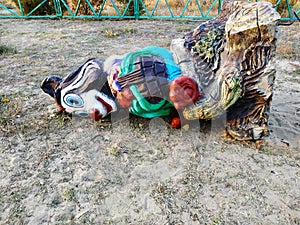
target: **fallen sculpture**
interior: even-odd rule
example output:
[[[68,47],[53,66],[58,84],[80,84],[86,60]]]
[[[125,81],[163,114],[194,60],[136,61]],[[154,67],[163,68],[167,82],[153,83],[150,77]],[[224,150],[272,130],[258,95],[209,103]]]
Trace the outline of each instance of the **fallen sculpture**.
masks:
[[[227,117],[226,131],[234,138],[240,140],[257,140],[268,134],[268,119],[275,75],[275,59],[277,24],[280,16],[269,2],[258,2],[252,3],[227,0],[223,2],[221,14],[214,19],[202,24],[182,38],[173,40],[171,46],[171,51],[160,47],[152,46],[121,56],[111,56],[103,62],[98,59],[89,59],[75,71],[64,79],[54,76],[45,78],[41,85],[42,90],[53,97],[60,109],[66,112],[84,116],[90,116],[93,120],[98,120],[117,110],[121,107],[128,108],[130,113],[145,118],[168,116],[176,109],[185,120],[209,120],[226,113]]]

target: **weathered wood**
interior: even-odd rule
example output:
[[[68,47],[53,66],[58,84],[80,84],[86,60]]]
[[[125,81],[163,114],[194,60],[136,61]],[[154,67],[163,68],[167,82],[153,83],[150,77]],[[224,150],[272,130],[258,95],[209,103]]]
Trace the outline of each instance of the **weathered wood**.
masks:
[[[183,40],[176,40],[172,42],[171,50],[172,50],[175,58],[183,71],[189,71],[185,74],[195,79],[205,94],[205,97],[198,100],[194,105],[187,107],[184,111],[184,117],[188,119],[211,119],[227,112],[227,130],[230,135],[237,139],[244,140],[253,140],[258,139],[267,134],[267,125],[273,86],[275,77],[275,56],[277,33],[276,27],[280,16],[275,10],[271,4],[267,2],[259,2],[251,3],[228,0],[223,2],[222,10],[219,16],[214,19],[200,25],[192,32],[186,34]]]

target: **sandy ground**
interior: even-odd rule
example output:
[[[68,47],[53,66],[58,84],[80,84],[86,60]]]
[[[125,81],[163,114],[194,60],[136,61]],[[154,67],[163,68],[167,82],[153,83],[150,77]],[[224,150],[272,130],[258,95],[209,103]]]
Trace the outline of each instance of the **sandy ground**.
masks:
[[[222,121],[201,124],[196,122],[187,130],[173,130],[168,128],[162,119],[154,119],[150,121],[125,116],[123,120],[112,115],[112,122],[107,119],[95,123],[88,119],[70,118],[56,114],[52,99],[40,90],[39,86],[44,77],[51,75],[65,76],[87,59],[92,57],[105,58],[113,54],[121,54],[150,45],[156,45],[168,48],[172,38],[178,38],[198,25],[198,21],[102,21],[38,20],[0,20],[0,44],[16,48],[18,53],[0,55],[0,108],[0,224],[166,224],[170,225],[181,224],[300,224],[300,134],[300,94],[299,90],[300,72],[299,23],[289,27],[281,27],[279,34],[278,49],[278,68],[270,120],[270,136],[259,144],[235,142],[227,139],[223,136]]]

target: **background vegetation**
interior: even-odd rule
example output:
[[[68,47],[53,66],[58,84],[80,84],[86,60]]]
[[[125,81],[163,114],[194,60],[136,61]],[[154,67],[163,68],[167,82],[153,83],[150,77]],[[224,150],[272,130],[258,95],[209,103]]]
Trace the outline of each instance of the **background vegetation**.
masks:
[[[77,8],[77,15],[93,15],[93,12],[90,7],[86,0],[66,0],[66,3],[70,9],[75,12]],[[155,1],[148,0],[144,0],[144,3],[148,11],[151,12],[157,3],[157,9],[155,12],[155,15],[171,15],[166,5],[165,1],[161,0],[159,2]],[[55,14],[55,10],[53,1],[49,0],[44,3],[39,8],[34,11],[33,15],[51,15]],[[180,15],[186,4],[188,0],[169,0],[167,1],[174,15]],[[39,0],[22,0],[22,5],[25,16],[29,13],[43,1]],[[100,15],[118,15],[114,7],[110,1],[106,1],[102,11]],[[195,0],[190,2],[185,15],[199,15],[200,13],[197,5]],[[277,7],[277,11],[280,13],[282,17],[288,17],[289,15],[287,10],[287,6],[286,1],[282,0]],[[129,2],[129,0],[114,0],[115,4],[120,12],[123,13]],[[98,13],[103,3],[103,0],[89,0],[94,9],[95,12]],[[204,12],[205,12],[209,9],[213,2],[213,0],[203,0],[199,1]],[[300,9],[300,1],[296,0],[290,0],[289,2],[292,9],[296,11]],[[125,15],[134,15],[134,5],[132,0]],[[139,0],[139,12],[141,15],[145,12],[143,5]],[[217,6],[212,9],[212,15],[217,15]],[[277,4],[278,0],[267,0],[275,5]],[[13,1],[16,6],[18,6],[18,0],[6,0],[9,1]],[[69,13],[66,9],[61,2],[65,14]]]

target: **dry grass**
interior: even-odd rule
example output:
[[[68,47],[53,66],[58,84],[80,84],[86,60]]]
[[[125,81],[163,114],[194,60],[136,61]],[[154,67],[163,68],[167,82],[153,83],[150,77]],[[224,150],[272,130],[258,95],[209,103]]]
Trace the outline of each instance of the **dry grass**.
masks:
[[[182,0],[169,0],[167,1],[169,6],[172,11],[173,15],[178,16],[182,13],[188,1],[186,0],[180,1]],[[182,15],[187,16],[201,16],[201,14],[197,4],[196,1],[190,1],[184,14]],[[154,15],[170,15],[170,13],[165,2],[166,1],[159,1],[157,5],[157,10],[156,10]],[[205,14],[206,13],[213,2],[214,1],[199,1],[200,6],[204,13]],[[152,1],[146,0],[145,3],[149,12],[151,12],[154,8],[157,2],[158,1]],[[216,16],[218,11],[218,6],[216,3],[216,7],[215,5],[212,10],[209,14],[211,16]]]
[[[58,114],[53,101],[40,90],[39,85],[45,76],[53,75],[66,76],[88,58],[95,57],[104,59],[113,54],[122,54],[151,45],[167,46],[171,39],[181,37],[183,33],[192,29],[199,25],[199,21],[112,21],[34,20],[5,20],[0,27],[1,41],[8,46],[16,46],[18,53],[1,55],[0,74],[0,154],[0,189],[1,224],[152,224],[299,224],[299,158],[298,149],[275,140],[271,135],[269,143],[257,150],[252,143],[235,143],[221,137],[219,128],[211,129],[211,123],[203,124],[197,123],[188,130],[171,130],[160,120],[152,121],[134,118],[120,120],[112,123],[107,119],[95,123],[89,119],[71,118],[63,114]],[[285,70],[287,64],[280,68],[278,78],[283,90],[273,98],[283,99],[284,106],[272,110],[271,117],[275,111],[281,116],[274,118],[274,122],[297,121],[299,117],[292,112],[279,112],[275,110],[287,108],[285,92],[295,99],[298,92],[288,93],[292,90],[287,84],[294,83],[296,88],[299,69],[291,72]],[[283,27],[280,32],[278,50],[283,47],[287,41],[298,44],[297,29],[296,24],[291,27]],[[285,58],[296,57],[293,53],[286,52]]]
[[[299,22],[295,22],[292,26],[284,26],[280,27],[278,43],[277,48],[277,57],[281,57],[286,58],[298,60],[300,59],[300,47],[299,43],[300,43],[299,29],[297,29],[299,26]]]

